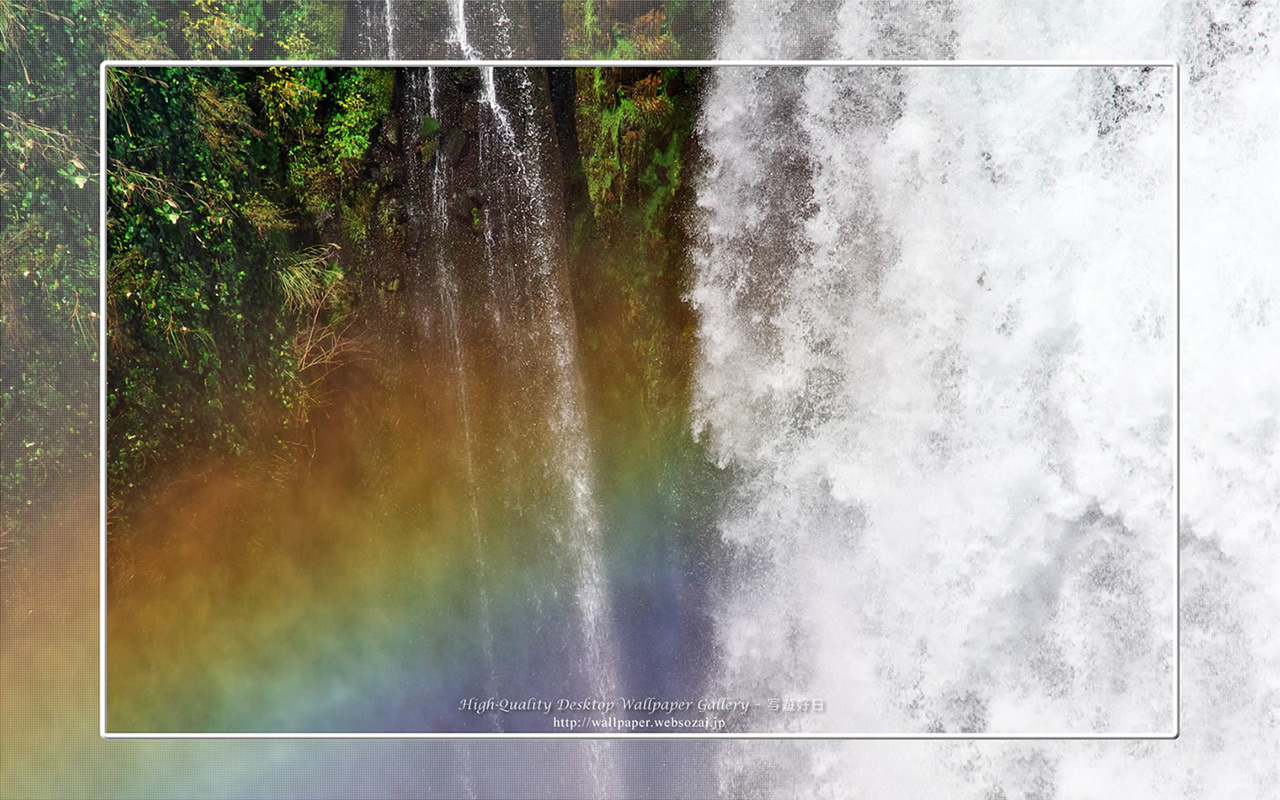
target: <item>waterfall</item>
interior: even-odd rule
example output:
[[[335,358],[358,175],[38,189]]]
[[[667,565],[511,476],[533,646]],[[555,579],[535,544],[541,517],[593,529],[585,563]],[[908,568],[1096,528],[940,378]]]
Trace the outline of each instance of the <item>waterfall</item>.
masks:
[[[436,280],[436,307],[443,317],[454,382],[456,409],[462,441],[461,454],[467,497],[467,515],[471,532],[474,537],[479,636],[486,674],[485,688],[491,697],[498,693],[497,660],[492,622],[492,605],[490,584],[486,562],[486,530],[480,514],[479,478],[475,461],[475,427],[473,422],[462,327],[459,278],[456,265],[442,245],[432,250],[432,263]],[[449,165],[445,159],[437,158],[432,162],[430,174],[426,176],[420,168],[413,171],[411,179],[413,192],[429,196],[430,217],[427,224],[432,240],[440,244],[447,241],[450,226],[446,200],[450,182]],[[408,99],[413,108],[413,118],[421,129],[421,120],[438,116],[437,85],[435,68],[407,71]],[[498,730],[502,730],[502,719],[496,716],[493,721]],[[429,335],[430,319],[424,317],[424,327]]]
[[[568,290],[563,220],[557,221],[549,203],[553,190],[544,168],[551,154],[550,131],[541,123],[530,71],[523,67],[502,72],[510,81],[512,112],[501,99],[494,67],[481,67],[482,105],[490,118],[480,138],[482,161],[501,160],[507,172],[489,187],[500,202],[486,202],[483,215],[486,267],[497,294],[521,281],[540,329],[530,344],[534,351],[551,354],[544,373],[550,377],[550,443],[568,500],[568,510],[554,525],[554,539],[569,557],[589,697],[615,698],[619,690],[600,514],[595,501],[593,470],[576,345],[576,332]],[[596,741],[588,746],[593,786],[600,796],[616,794],[616,766],[610,745]],[[464,4],[459,0],[449,3],[454,29],[451,37],[467,60],[480,56],[468,37]],[[511,24],[500,4],[494,26],[494,51],[500,58],[513,56],[507,33]],[[512,276],[511,244],[523,257],[523,275]],[[509,247],[497,246],[495,212],[509,215],[499,223]],[[494,325],[505,329],[501,300],[494,303]]]
[[[470,43],[467,30],[467,22],[465,14],[465,0],[449,0],[449,8],[450,20],[453,27],[448,41],[458,46],[464,59],[473,60],[480,58],[479,54]]]
[[[716,72],[698,129],[709,158],[698,192],[702,228],[691,297],[700,317],[695,424],[737,485],[719,520],[719,533],[734,555],[717,613],[722,659],[714,682],[728,694],[821,701],[821,714],[756,713],[750,729],[859,732],[1161,732],[1173,727],[1175,622],[1174,413],[1175,345],[1174,92],[1170,69],[754,67]],[[867,23],[851,5],[830,8],[830,25],[745,3],[726,24],[721,53],[771,55],[804,42],[860,57]],[[928,57],[955,49],[954,20],[915,21]],[[760,15],[772,16],[776,32],[763,37]]]
[[[475,143],[480,180],[475,190],[454,185],[445,153],[435,159],[431,198],[436,211],[437,270],[447,331],[453,340],[459,385],[466,386],[464,340],[460,333],[458,292],[464,283],[473,296],[464,301],[487,311],[472,322],[488,331],[480,337],[490,345],[501,371],[512,384],[496,390],[510,397],[498,420],[489,420],[502,439],[518,442],[531,434],[517,429],[521,409],[537,417],[531,424],[540,431],[540,457],[554,465],[553,486],[539,488],[539,494],[559,497],[555,511],[546,517],[553,550],[570,563],[563,578],[572,589],[576,644],[565,654],[579,663],[560,667],[586,682],[584,686],[564,685],[560,696],[583,696],[613,700],[619,690],[600,516],[593,486],[593,467],[585,417],[584,391],[579,373],[575,325],[569,293],[562,212],[551,203],[555,185],[546,172],[553,155],[551,134],[529,69],[496,70],[482,66],[479,78]],[[458,192],[473,191],[472,226],[482,235],[477,260],[466,278],[458,276],[455,251],[446,252],[449,199]],[[609,744],[595,741],[588,746],[589,770],[597,795],[616,795],[617,770]],[[452,30],[448,38],[466,60],[482,56],[469,37],[464,3],[449,3]],[[492,53],[500,57],[512,56],[505,10],[497,4]],[[504,492],[520,518],[538,517],[523,504],[540,503],[512,486]],[[467,394],[458,390],[465,427],[470,428]],[[484,552],[484,526],[475,512],[479,552]],[[443,116],[437,109],[433,71],[430,108],[432,116]],[[465,433],[468,464],[475,445]],[[506,455],[499,458],[508,473],[514,462]],[[489,615],[487,600],[481,613]]]
[[[572,549],[577,567],[577,594],[596,697],[615,695],[614,661],[610,654],[609,607],[599,516],[595,506],[590,448],[586,430],[582,383],[577,371],[576,337],[564,274],[564,255],[547,201],[549,188],[540,168],[547,132],[538,128],[529,70],[521,68],[508,73],[516,79],[519,113],[524,114],[525,142],[518,142],[510,115],[499,101],[493,67],[482,69],[485,103],[493,117],[499,149],[513,158],[515,205],[528,213],[522,233],[527,239],[534,274],[538,277],[536,292],[554,349],[551,367],[556,389],[554,430],[558,462],[567,473],[572,498],[570,519],[555,534]],[[466,47],[465,24],[459,24],[459,41]]]
[[[535,294],[553,348],[550,366],[555,389],[552,428],[555,460],[564,475],[570,497],[570,513],[555,530],[556,540],[568,549],[572,562],[577,609],[580,619],[590,697],[617,698],[618,690],[606,567],[603,555],[603,537],[593,489],[593,473],[576,348],[576,330],[571,316],[564,254],[547,203],[549,188],[539,166],[543,161],[542,145],[547,132],[538,128],[530,78],[526,68],[509,73],[518,80],[518,112],[524,115],[525,139],[523,146],[517,141],[510,118],[498,99],[491,67],[485,71],[486,103],[493,115],[501,148],[515,156],[516,181],[509,185],[518,199],[516,206],[528,214],[519,235],[527,237]],[[592,761],[591,770],[596,796],[617,796],[611,781],[616,771],[609,745],[595,740],[588,745]]]
[[[546,89],[530,69],[459,68],[406,69],[401,134],[410,165],[405,190],[407,240],[426,382],[443,390],[446,417],[457,421],[449,433],[455,475],[467,494],[458,496],[459,520],[473,539],[471,626],[486,672],[472,676],[486,697],[616,701],[619,682],[603,542],[568,279],[565,223],[558,196],[553,135],[546,113]],[[608,743],[591,743],[584,766],[600,795],[616,795],[617,772]],[[553,716],[493,716],[462,721],[488,730],[550,730]],[[457,3],[449,39],[466,57],[479,57]],[[471,754],[464,746],[457,756],[465,761]],[[510,53],[499,36],[497,51]]]
[[[385,0],[384,14],[387,45],[387,58],[394,61],[397,57],[395,45],[395,25],[392,0]]]
[[[348,5],[347,16],[347,25],[353,36],[352,42],[356,56],[368,59],[386,59],[393,60],[399,57],[395,44],[396,21],[392,0],[358,0]]]

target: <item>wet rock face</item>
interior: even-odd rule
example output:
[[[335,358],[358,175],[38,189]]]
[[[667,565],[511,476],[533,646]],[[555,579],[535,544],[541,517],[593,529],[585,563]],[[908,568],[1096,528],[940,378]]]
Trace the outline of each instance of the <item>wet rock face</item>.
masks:
[[[446,251],[463,278],[477,271],[494,250],[514,245],[513,226],[528,213],[508,206],[525,203],[514,194],[510,163],[500,155],[506,141],[527,148],[524,170],[538,173],[551,215],[544,221],[556,230],[551,247],[563,251],[565,172],[562,165],[577,159],[574,125],[573,70],[560,70],[559,83],[570,90],[553,94],[548,70],[454,68],[410,68],[398,70],[391,113],[378,129],[361,186],[348,190],[369,195],[358,206],[360,219],[332,220],[333,235],[341,240],[349,262],[361,266],[360,294],[381,301],[407,304],[396,313],[381,316],[392,319],[405,317],[416,290],[429,291],[435,268],[431,252]],[[534,51],[532,36],[519,27],[484,17],[497,12],[487,6],[468,4],[466,43],[474,54],[503,53],[520,56]],[[348,27],[365,37],[369,57],[378,57],[387,33],[382,3],[360,3],[347,12],[360,18]],[[447,34],[456,23],[444,3],[434,11]],[[392,299],[378,288],[399,277],[402,289]],[[428,13],[404,4],[393,4],[393,15]],[[449,222],[433,233],[431,221],[438,212]],[[520,3],[503,11],[509,16],[527,12]],[[407,43],[396,44],[397,58],[408,58]],[[393,34],[408,18],[396,15],[390,30]],[[422,57],[458,56],[454,53],[422,53]],[[456,35],[447,45],[455,50],[461,46]],[[574,149],[562,155],[561,145]]]
[[[456,47],[448,41],[452,26],[448,2],[411,3],[400,0],[352,0],[346,4],[340,52],[356,59],[436,59],[457,58]]]
[[[555,112],[545,70],[494,69],[492,91],[481,68],[406,69],[399,73],[393,117],[384,125],[372,158],[371,177],[379,188],[373,205],[371,243],[366,261],[375,274],[407,255],[417,258],[433,235],[425,222],[441,212],[450,222],[435,234],[446,237],[441,245],[466,272],[487,257],[481,247],[486,229],[490,248],[523,212],[506,206],[522,202],[511,193],[512,176],[503,173],[511,167],[499,157],[500,137],[507,135],[530,146],[528,166],[544,178],[551,224],[563,234],[563,194],[564,181]],[[409,284],[428,278],[432,267],[420,262],[417,269],[407,269]],[[523,107],[526,113],[497,115],[490,94],[491,90],[500,107]]]
[[[346,4],[341,52],[357,59],[420,60],[440,60],[481,57],[527,59],[561,59],[563,32],[559,1],[501,2],[406,2],[402,0],[354,0]],[[459,31],[465,31],[466,52],[460,46]],[[459,5],[463,6],[464,19],[459,20]],[[535,27],[530,20],[536,18],[540,23]]]
[[[378,324],[397,326],[399,339],[414,339],[417,335],[408,319],[414,298],[431,290],[438,248],[450,253],[453,263],[475,265],[482,256],[482,212],[491,204],[486,182],[494,179],[484,173],[481,134],[486,115],[484,82],[479,68],[436,69],[434,77],[425,69],[407,69],[398,71],[392,113],[379,128],[361,191],[373,192],[367,217],[353,223],[367,234],[364,243],[344,241],[348,256],[360,264],[362,298],[393,307],[395,313],[378,315]],[[440,210],[450,223],[434,231],[432,221]],[[393,294],[384,290],[394,280],[400,290]],[[433,242],[442,235],[446,241]]]

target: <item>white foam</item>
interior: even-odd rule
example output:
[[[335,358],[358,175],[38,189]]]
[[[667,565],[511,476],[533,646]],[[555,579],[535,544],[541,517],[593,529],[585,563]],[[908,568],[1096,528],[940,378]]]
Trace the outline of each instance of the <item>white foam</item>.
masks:
[[[1129,59],[1177,58],[1182,79],[1182,200],[1181,737],[1175,742],[936,743],[860,742],[788,748],[725,745],[719,760],[722,790],[775,786],[775,775],[800,776],[822,796],[1269,797],[1280,777],[1280,637],[1276,636],[1280,451],[1280,373],[1273,366],[1280,339],[1274,308],[1280,293],[1274,213],[1277,204],[1277,52],[1273,45],[1280,23],[1272,4],[1199,3],[1000,5],[840,4],[838,30],[822,51],[788,48],[788,35],[754,34],[774,41],[770,56]],[[1066,433],[1055,446],[1074,471],[1074,493],[1056,492],[1060,516],[1078,513],[1073,497],[1095,494],[1104,513],[1123,512],[1127,527],[1141,531],[1169,511],[1150,499],[1150,443],[1162,429],[1142,423],[1168,404],[1166,384],[1142,370],[1109,373],[1097,352],[1112,346],[1117,360],[1135,362],[1164,302],[1108,255],[1143,249],[1140,199],[1161,187],[1139,167],[1157,162],[1167,145],[1149,136],[1129,136],[1121,154],[1092,149],[1093,169],[1081,173],[1095,192],[1110,182],[1130,192],[1133,225],[1075,241],[1070,263],[1093,265],[1068,285],[1023,277],[1019,287],[1021,310],[1051,308],[1056,297],[1066,320],[1092,309],[1106,323],[1079,327],[1050,377]],[[886,618],[917,619],[917,611],[884,600],[895,568],[913,563],[912,555],[884,556],[867,572],[881,587],[861,590],[870,603],[819,619],[825,630],[807,657],[814,676],[844,672],[862,690],[857,710],[873,724],[886,719],[882,676],[891,675],[922,698],[935,688],[916,656],[851,646],[863,633],[879,634]],[[754,458],[742,436],[724,435],[722,421],[759,408],[725,393],[752,383],[721,368],[728,350],[744,351],[752,339],[716,264],[734,201],[713,188],[702,195],[709,214],[707,258],[694,298],[715,330],[705,332],[701,378],[703,422],[723,460]],[[1136,608],[1115,591],[1107,602],[1090,602],[1089,548],[1075,547],[1075,561],[1058,565],[1057,655],[1043,661],[1072,669],[1064,685],[1081,697],[1117,672],[1096,646],[1116,635]],[[1142,717],[1141,692],[1111,692],[1111,705],[1089,704],[1076,714],[1056,697],[1014,692],[992,696],[988,711],[991,728]],[[1013,351],[982,357],[972,294],[951,281],[954,294],[916,305],[915,318],[940,327],[957,307],[968,310],[961,351],[971,355],[966,390],[942,418],[972,423],[976,381],[1010,366]],[[789,607],[773,611],[773,619],[813,619],[857,550],[816,558],[800,590],[759,593]],[[971,242],[918,231],[901,259],[933,250],[972,255],[978,242],[994,262],[1007,263],[1033,243],[1036,229],[1013,228],[1000,238],[989,228]],[[1141,586],[1144,603],[1152,608],[1166,565],[1136,557],[1107,566],[1114,585]],[[904,169],[912,153],[925,150],[937,122],[909,113],[895,125],[892,145]],[[851,461],[829,471],[833,500],[858,503],[876,474]],[[973,573],[975,597],[993,597],[999,578],[1019,578],[1046,561],[1030,547],[1022,562]],[[974,211],[902,190],[897,211],[972,222]],[[999,544],[977,537],[950,554],[934,549],[949,564],[995,560]],[[1097,219],[1090,208],[1072,205],[1042,219],[1065,230]],[[1018,387],[988,394],[997,421],[1027,398]],[[726,536],[757,553],[763,549],[748,521],[722,525]],[[783,586],[805,570],[777,563],[751,585]],[[760,98],[729,97],[730,82],[720,80],[710,105],[762,106]],[[928,575],[916,599],[964,620],[967,608],[934,600]],[[750,605],[744,591],[723,607],[726,636]],[[894,367],[866,377],[926,383],[924,370]],[[894,544],[873,514],[863,538],[867,550]],[[885,435],[876,440],[910,468],[910,439]],[[761,662],[726,661],[721,680],[739,680]],[[1020,218],[1038,223],[1053,199],[1036,195]],[[1012,687],[1023,664],[1013,657],[993,682]],[[962,452],[991,455],[977,446],[991,426],[962,439]],[[753,144],[713,145],[713,162]],[[944,502],[967,497],[958,471]],[[990,623],[1020,599],[1007,583],[1008,603],[989,614]],[[1077,677],[1093,658],[1101,664],[1092,683]],[[1092,291],[1094,274],[1107,274],[1111,292]],[[1046,318],[1019,315],[1047,335]],[[896,51],[885,31],[905,30]],[[927,519],[929,513],[908,508],[899,517]],[[1014,158],[1014,176],[1036,177]],[[899,344],[876,340],[876,357]],[[762,491],[777,483],[753,470]],[[1093,549],[1113,546],[1103,534],[1093,538]],[[749,653],[763,649],[743,642],[733,652]],[[994,115],[988,102],[969,106]],[[901,280],[897,298],[912,296]]]
[[[1005,732],[1167,731],[1172,727],[1173,566],[1174,146],[1172,69],[1151,72],[1060,69],[832,69],[721,73],[708,100],[701,129],[712,161],[698,195],[707,223],[692,297],[700,315],[703,358],[697,376],[698,414],[718,461],[741,469],[740,497],[721,523],[722,535],[768,569],[743,582],[722,610],[723,683],[825,698],[829,711],[794,724],[839,731],[999,730]],[[1134,99],[1106,121],[1117,90]],[[801,198],[788,207],[776,197],[786,190]]]

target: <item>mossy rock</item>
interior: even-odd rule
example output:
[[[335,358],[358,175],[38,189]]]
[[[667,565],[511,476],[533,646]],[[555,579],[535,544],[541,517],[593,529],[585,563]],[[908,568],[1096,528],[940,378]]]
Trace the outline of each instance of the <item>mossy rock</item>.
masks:
[[[342,229],[344,235],[348,241],[360,245],[366,244],[368,239],[368,232],[371,226],[375,203],[375,185],[371,183],[365,183],[355,194],[349,204],[344,204],[341,215]]]
[[[438,137],[433,136],[429,139],[424,139],[419,146],[419,150],[423,164],[428,166],[432,163],[438,152]]]
[[[393,197],[386,199],[379,204],[377,212],[378,221],[383,234],[389,239],[395,239],[400,232],[400,219],[401,211],[398,201]]]
[[[429,165],[435,157],[438,151],[439,145],[440,125],[439,121],[429,116],[424,116],[419,133],[420,141],[419,150],[424,164]]]

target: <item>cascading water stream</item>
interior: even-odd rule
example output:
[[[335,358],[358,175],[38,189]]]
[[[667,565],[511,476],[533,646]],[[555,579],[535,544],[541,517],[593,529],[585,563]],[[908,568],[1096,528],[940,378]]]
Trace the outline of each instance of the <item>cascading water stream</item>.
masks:
[[[387,58],[393,60],[397,58],[397,54],[395,46],[395,23],[393,9],[393,0],[385,0],[385,26],[387,42]]]
[[[386,59],[393,60],[399,57],[395,44],[397,27],[393,4],[394,0],[384,0],[380,3],[375,0],[359,0],[350,5],[347,25],[355,23],[354,40],[358,56],[369,59]]]
[[[450,18],[453,28],[448,41],[456,45],[460,48],[462,56],[465,60],[475,60],[481,57],[469,42],[465,12],[465,0],[449,0],[449,8]]]
[[[615,659],[611,655],[610,613],[599,517],[592,486],[592,470],[581,385],[577,370],[576,337],[563,278],[564,256],[547,201],[548,189],[539,167],[544,157],[544,133],[535,117],[533,88],[527,69],[517,68],[508,73],[517,77],[517,105],[525,135],[519,140],[511,116],[499,99],[494,67],[482,67],[483,102],[493,119],[496,149],[504,155],[514,171],[515,203],[526,216],[516,233],[529,254],[536,296],[554,351],[551,364],[555,386],[554,438],[558,448],[557,461],[567,477],[571,516],[555,534],[571,550],[576,564],[576,590],[594,695],[608,698],[616,695]],[[468,39],[463,2],[451,3],[455,40],[469,59],[477,55]],[[499,48],[509,55],[509,46],[500,41]],[[494,27],[501,33],[509,26],[500,24]],[[491,275],[497,265],[490,264]]]
[[[478,601],[479,637],[487,675],[486,687],[491,697],[497,694],[497,661],[492,623],[492,600],[486,564],[486,536],[480,513],[479,482],[475,461],[474,427],[468,388],[467,363],[459,317],[461,312],[456,266],[442,247],[436,247],[433,261],[437,283],[438,308],[444,318],[456,388],[456,405],[462,439],[462,458],[466,488],[468,517],[475,542],[476,589]],[[446,191],[450,182],[449,167],[444,159],[434,159],[429,180],[430,216],[429,227],[434,242],[447,241],[450,224],[446,208]],[[426,68],[426,88],[421,85],[422,71],[408,72],[408,95],[415,108],[414,118],[420,121],[437,116],[436,76],[434,68]],[[494,717],[497,730],[502,730],[502,718]]]
[[[550,443],[567,498],[567,514],[553,525],[556,543],[568,551],[582,646],[580,650],[588,697],[615,698],[619,688],[600,518],[593,487],[593,474],[576,345],[576,333],[568,291],[562,226],[555,223],[549,203],[549,185],[542,169],[549,154],[548,133],[539,122],[529,70],[519,67],[503,73],[513,79],[516,121],[501,100],[494,67],[481,67],[481,105],[489,117],[479,140],[482,161],[498,160],[510,174],[489,189],[501,202],[487,202],[478,222],[483,226],[487,277],[496,294],[522,282],[538,329],[529,345],[551,354],[545,367],[550,372]],[[596,795],[617,795],[617,768],[607,742],[590,742],[590,771]],[[469,39],[464,3],[458,0],[449,4],[453,30],[450,38],[467,60],[481,57]],[[511,24],[499,3],[494,28],[498,57],[513,56],[507,34]],[[494,232],[499,223],[508,245],[523,256],[521,264],[512,263],[510,247],[498,248]],[[503,302],[493,302],[494,325],[504,330]],[[495,221],[494,213],[502,213],[507,218]],[[499,338],[512,338],[510,331]]]
[[[553,428],[557,462],[567,478],[571,515],[556,531],[557,540],[569,548],[575,567],[574,582],[591,697],[617,698],[618,690],[606,567],[603,556],[603,538],[593,490],[593,470],[585,421],[583,390],[577,370],[576,331],[567,309],[568,289],[560,254],[555,253],[555,235],[546,202],[547,192],[536,167],[540,159],[528,73],[520,69],[521,108],[526,114],[526,147],[519,148],[504,108],[498,103],[491,69],[487,71],[489,98],[502,140],[519,156],[517,163],[527,210],[532,212],[528,234],[532,240],[537,294],[554,348],[553,377],[556,388]],[[608,742],[589,741],[593,785],[597,796],[617,796],[612,782],[617,771]]]
[[[1170,69],[761,68],[720,70],[708,93],[699,130],[709,160],[698,195],[703,227],[692,298],[701,318],[695,413],[719,463],[734,470],[738,486],[719,522],[720,534],[736,555],[718,614],[723,660],[716,683],[726,692],[821,701],[824,713],[786,716],[760,711],[749,727],[856,732],[1167,731],[1173,720],[1174,549],[1173,486],[1174,89]],[[768,52],[756,5],[743,5],[726,27],[723,53]],[[855,11],[841,7],[819,35],[809,19],[778,25],[776,48],[809,35],[857,41]]]

